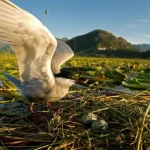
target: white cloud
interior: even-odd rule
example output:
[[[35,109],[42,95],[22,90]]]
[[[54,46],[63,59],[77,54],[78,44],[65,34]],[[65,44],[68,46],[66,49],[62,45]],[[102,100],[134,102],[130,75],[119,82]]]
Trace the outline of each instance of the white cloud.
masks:
[[[133,35],[139,38],[150,39],[150,34],[138,33],[134,33]]]
[[[150,23],[150,19],[137,19],[136,21],[138,22],[149,23]]]
[[[150,35],[142,35],[146,38],[150,38]]]
[[[150,38],[149,40],[150,36],[149,38],[144,37],[146,38],[141,37],[143,36],[139,37],[127,36],[123,36],[127,41],[133,44],[141,44],[145,43],[146,44],[150,44]]]
[[[129,28],[136,28],[140,26],[136,24],[126,24],[128,25],[124,25],[124,27]]]

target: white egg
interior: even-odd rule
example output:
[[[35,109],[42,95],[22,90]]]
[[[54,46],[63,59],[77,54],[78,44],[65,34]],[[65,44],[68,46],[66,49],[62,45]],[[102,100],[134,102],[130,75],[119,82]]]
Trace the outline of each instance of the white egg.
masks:
[[[82,121],[83,125],[88,126],[92,126],[90,125],[94,122],[93,121],[97,120],[97,116],[95,114],[91,113],[86,113],[88,114],[84,114],[82,118]]]
[[[102,119],[101,120],[97,120],[93,121],[92,125],[91,126],[91,130],[98,131],[107,130],[108,129],[108,125],[106,121]]]

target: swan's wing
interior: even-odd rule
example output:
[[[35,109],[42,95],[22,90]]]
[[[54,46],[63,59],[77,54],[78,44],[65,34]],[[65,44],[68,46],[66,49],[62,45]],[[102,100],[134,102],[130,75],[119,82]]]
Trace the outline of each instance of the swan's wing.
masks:
[[[58,39],[57,40],[57,47],[53,57],[52,60],[51,68],[53,73],[56,74],[60,73],[60,67],[61,65],[72,57],[74,56],[74,52],[72,50],[67,44],[62,41]]]
[[[42,79],[51,80],[54,82],[54,77],[50,67],[49,66],[57,45],[57,41],[54,37],[45,26],[43,26],[41,22],[35,17],[31,14],[25,11],[17,6],[11,2],[7,0],[0,0],[0,40],[1,40],[8,43],[12,48],[14,50],[17,57],[18,64],[21,81],[23,84],[28,83],[34,82],[38,80],[44,80]]]

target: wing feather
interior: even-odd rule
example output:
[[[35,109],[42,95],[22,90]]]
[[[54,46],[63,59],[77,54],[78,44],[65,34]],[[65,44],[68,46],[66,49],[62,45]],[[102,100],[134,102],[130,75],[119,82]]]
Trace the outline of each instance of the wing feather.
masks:
[[[72,57],[74,56],[74,52],[72,50],[67,44],[62,41],[58,39],[57,40],[57,47],[54,55],[52,59],[52,66],[51,64],[52,71],[55,75],[56,74],[60,73],[60,69],[61,65]]]
[[[55,51],[57,44],[57,42],[55,38],[45,26],[35,17],[31,14],[20,8],[11,2],[7,0],[0,0],[0,40],[1,40],[8,43],[12,48],[15,52],[17,58],[19,69],[20,77],[23,84],[31,82],[38,78],[42,80],[46,79],[53,80],[54,82],[54,77],[50,67],[48,67],[51,62],[51,60]]]

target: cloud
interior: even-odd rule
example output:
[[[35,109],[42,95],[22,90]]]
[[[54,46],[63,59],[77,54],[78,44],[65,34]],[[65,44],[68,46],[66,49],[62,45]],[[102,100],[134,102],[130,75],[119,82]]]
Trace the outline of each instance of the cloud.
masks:
[[[142,35],[146,38],[150,38],[150,35]]]
[[[138,35],[138,37],[134,36],[135,37],[131,36],[124,36],[125,39],[133,44],[144,44],[142,43],[150,44],[150,39],[149,41],[150,35],[146,35],[149,37],[142,37],[144,36],[139,37]]]
[[[130,35],[132,35],[132,37],[144,38],[145,39],[150,39],[150,34],[142,33],[131,32]]]
[[[150,39],[150,34],[140,33],[134,33],[133,35],[137,37],[140,37],[141,39],[141,37],[145,39]]]
[[[140,40],[142,39],[133,37],[124,36],[125,39],[133,44],[138,44],[144,42]]]
[[[136,28],[140,26],[136,24],[126,24],[128,25],[124,25],[124,27],[129,28]]]
[[[136,21],[138,22],[149,23],[150,23],[150,19],[137,19]]]

